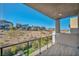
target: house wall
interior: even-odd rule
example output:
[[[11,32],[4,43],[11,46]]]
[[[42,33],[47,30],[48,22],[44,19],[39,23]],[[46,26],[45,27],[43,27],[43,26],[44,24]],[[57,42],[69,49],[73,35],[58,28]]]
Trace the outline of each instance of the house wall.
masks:
[[[79,21],[78,17],[73,17],[71,18],[70,19],[70,29],[71,33],[79,33]]]
[[[65,45],[76,48],[79,47],[79,34],[75,34],[77,33],[73,34],[69,33],[70,34],[66,33],[57,33],[56,36],[56,43],[64,44]]]
[[[67,56],[72,55],[76,55],[77,56],[78,55],[79,57],[79,34],[71,34],[61,33],[57,33],[56,36],[56,43],[55,43],[57,50],[59,53],[60,54],[56,53],[55,55],[69,55]],[[57,44],[60,45],[62,45],[58,47]]]

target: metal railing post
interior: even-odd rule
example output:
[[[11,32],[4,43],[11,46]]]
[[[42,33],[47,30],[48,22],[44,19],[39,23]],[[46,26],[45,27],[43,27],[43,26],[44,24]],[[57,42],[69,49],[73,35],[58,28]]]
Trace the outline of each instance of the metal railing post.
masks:
[[[47,36],[47,50],[48,48],[48,40],[49,40]]]
[[[39,41],[39,54],[41,54],[41,38]]]
[[[28,47],[27,54],[29,57],[29,43],[30,41],[27,42]]]
[[[1,48],[1,56],[3,56],[3,48]]]

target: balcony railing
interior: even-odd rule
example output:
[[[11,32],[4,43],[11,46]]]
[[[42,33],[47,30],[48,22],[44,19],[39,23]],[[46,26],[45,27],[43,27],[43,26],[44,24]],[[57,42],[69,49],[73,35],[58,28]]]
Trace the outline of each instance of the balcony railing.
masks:
[[[48,50],[48,44],[52,42],[52,38],[51,37],[53,36],[45,36],[47,37],[35,38],[32,40],[22,42],[14,44],[8,45],[7,45],[0,47],[0,55],[3,56],[11,56],[15,55],[15,56],[19,55],[20,56],[24,55],[27,56],[31,55],[34,51],[39,50],[39,54],[41,54],[41,48],[45,46],[47,46],[46,50],[47,48]]]

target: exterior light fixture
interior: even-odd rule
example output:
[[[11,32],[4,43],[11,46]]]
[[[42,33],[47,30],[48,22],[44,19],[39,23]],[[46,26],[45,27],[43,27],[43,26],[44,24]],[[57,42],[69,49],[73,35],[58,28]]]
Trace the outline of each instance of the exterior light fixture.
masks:
[[[62,14],[60,13],[57,15],[62,16]]]

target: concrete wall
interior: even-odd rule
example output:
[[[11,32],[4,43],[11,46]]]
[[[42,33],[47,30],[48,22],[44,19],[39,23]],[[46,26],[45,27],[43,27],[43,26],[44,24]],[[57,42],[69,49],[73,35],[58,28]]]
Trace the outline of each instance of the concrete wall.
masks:
[[[62,33],[57,33],[56,36],[56,43],[60,43],[66,45],[73,47],[78,47],[79,45],[79,34],[72,34],[68,33],[70,34]]]
[[[59,33],[61,34],[56,34],[56,44],[57,46],[57,44],[61,46],[59,47],[56,46],[57,49],[57,52],[58,50],[60,54],[59,55],[76,55],[77,56],[78,55],[79,57],[79,34],[69,34]],[[54,55],[58,55],[59,54],[57,53]]]

